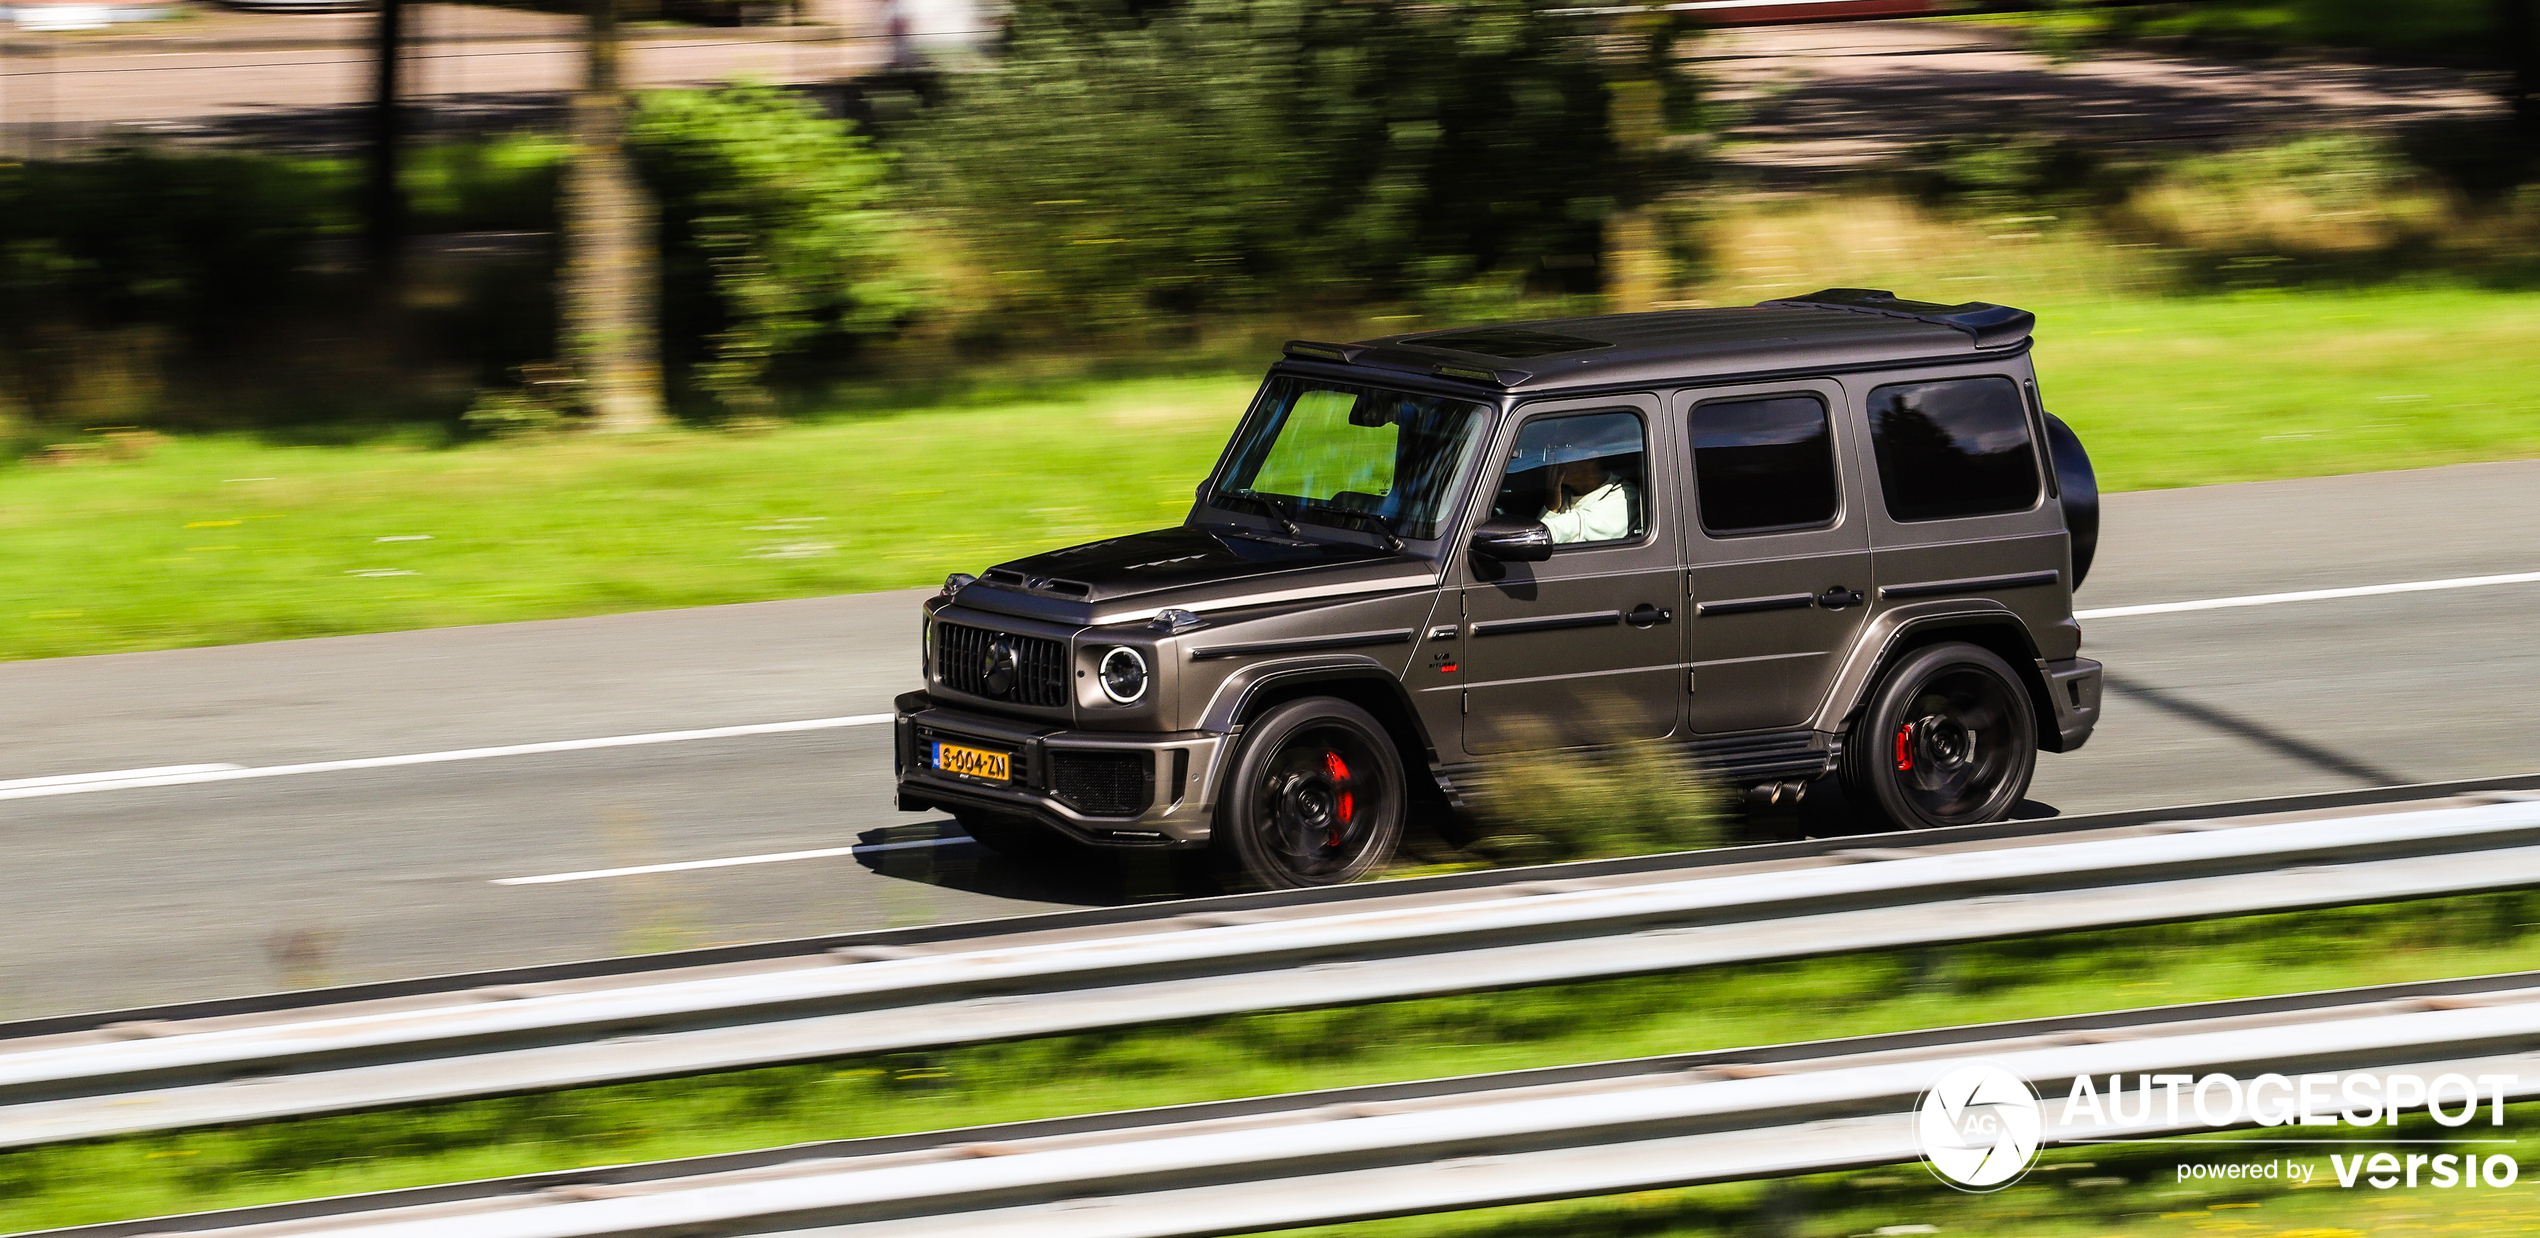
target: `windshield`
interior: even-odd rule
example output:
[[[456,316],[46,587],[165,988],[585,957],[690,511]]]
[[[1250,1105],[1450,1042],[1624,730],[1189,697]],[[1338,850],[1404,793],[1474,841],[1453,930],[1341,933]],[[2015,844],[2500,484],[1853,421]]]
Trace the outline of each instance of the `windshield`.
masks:
[[[1466,401],[1275,375],[1267,384],[1237,440],[1231,464],[1216,493],[1273,503],[1288,520],[1348,527],[1371,527],[1376,516],[1401,539],[1437,539],[1442,511],[1478,451],[1486,418],[1481,405]]]

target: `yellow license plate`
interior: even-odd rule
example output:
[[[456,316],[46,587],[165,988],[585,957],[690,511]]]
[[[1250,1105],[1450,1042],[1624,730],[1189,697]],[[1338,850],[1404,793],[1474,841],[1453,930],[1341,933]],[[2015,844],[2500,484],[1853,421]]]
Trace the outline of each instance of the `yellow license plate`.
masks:
[[[943,771],[995,781],[1010,781],[1010,754],[977,749],[946,743],[937,743],[934,747],[934,767]]]

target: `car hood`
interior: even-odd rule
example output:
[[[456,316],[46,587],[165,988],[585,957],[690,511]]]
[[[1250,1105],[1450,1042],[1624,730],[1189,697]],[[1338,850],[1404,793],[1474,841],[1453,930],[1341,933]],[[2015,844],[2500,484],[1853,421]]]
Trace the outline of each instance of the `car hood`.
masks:
[[[1186,525],[1097,541],[998,564],[960,594],[961,605],[1046,618],[1092,623],[1128,621],[1169,606],[1198,610],[1433,583],[1436,569],[1427,560],[1366,547]]]

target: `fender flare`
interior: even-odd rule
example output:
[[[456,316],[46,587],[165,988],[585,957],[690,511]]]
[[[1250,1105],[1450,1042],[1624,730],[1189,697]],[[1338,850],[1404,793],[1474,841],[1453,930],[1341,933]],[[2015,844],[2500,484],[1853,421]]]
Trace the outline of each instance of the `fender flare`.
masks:
[[[1202,714],[1195,729],[1233,735],[1265,691],[1303,683],[1326,682],[1369,682],[1380,683],[1426,751],[1433,755],[1436,749],[1394,667],[1364,655],[1332,655],[1312,658],[1259,663],[1242,668],[1223,683]],[[1404,753],[1406,760],[1419,757],[1421,753]]]
[[[1880,629],[1873,638],[1858,641],[1811,725],[1817,731],[1840,734],[1874,690],[1878,675],[1902,650],[1935,630],[1982,628],[2011,632],[2021,656],[2008,658],[2030,696],[2041,733],[2041,746],[2050,751],[2058,750],[2043,736],[2051,730],[2055,715],[2047,693],[2039,653],[2033,635],[2015,612],[1997,602],[1986,601],[1971,605],[1962,599],[1897,607],[1872,621]]]
[[[1399,755],[1416,797],[1435,790],[1433,771],[1438,757],[1436,745],[1395,669],[1364,655],[1336,655],[1256,664],[1242,669],[1224,683],[1201,717],[1199,729],[1228,736],[1216,748],[1205,786],[1217,788],[1241,746],[1239,738],[1245,718],[1256,712],[1264,694],[1273,690],[1322,683],[1372,684],[1391,701],[1394,718],[1379,717],[1395,734]]]

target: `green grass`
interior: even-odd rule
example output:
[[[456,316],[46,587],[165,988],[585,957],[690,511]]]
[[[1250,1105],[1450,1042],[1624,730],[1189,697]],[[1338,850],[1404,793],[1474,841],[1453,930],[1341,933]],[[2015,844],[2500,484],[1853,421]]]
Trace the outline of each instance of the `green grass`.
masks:
[[[2437,1235],[2496,1236],[2540,1231],[2540,1196],[2530,1188],[2531,1156],[2540,1143],[2524,1134],[2540,1123],[2540,1103],[2506,1106],[2504,1135],[2517,1146],[2477,1148],[2483,1156],[2509,1152],[2522,1164],[2522,1175],[2510,1189],[2341,1189],[2333,1175],[2328,1148],[2303,1148],[2289,1156],[2267,1148],[2267,1134],[2234,1132],[2199,1139],[2206,1146],[2148,1145],[2052,1150],[2019,1183],[1996,1194],[1970,1195],[1942,1186],[1920,1165],[1489,1209],[1450,1215],[1285,1231],[1294,1238],[1667,1238],[1848,1238],[1889,1233],[1934,1233],[1977,1238],[2153,1238],[2433,1238]],[[2308,1182],[2178,1180],[2177,1165],[2237,1163],[2307,1165]],[[2450,1133],[2421,1119],[2381,1133],[2386,1137],[2437,1138]]]
[[[2540,896],[2504,895],[2089,934],[1930,952],[1877,954],[1321,1011],[1241,1015],[1191,1024],[503,1099],[204,1132],[138,1137],[0,1154],[0,1232],[448,1181],[1238,1096],[2502,970],[2527,965],[2540,934]],[[1738,1186],[1384,1224],[1372,1232],[1403,1234],[1575,1233],[1579,1235],[1739,1232],[1760,1187]],[[2001,1216],[2033,1196],[2016,1192],[1973,1202],[1924,1182],[1910,1165],[1887,1175],[1905,1186],[1823,1187],[1901,1213],[1887,1224]],[[2087,1194],[2076,1206],[2134,1199],[2140,1192]],[[2037,1189],[2063,1192],[2071,1179],[2045,1174]],[[2059,1225],[2020,1232],[2089,1233]]]
[[[794,427],[756,438],[700,433],[427,451],[390,447],[272,447],[237,438],[171,440],[141,462],[21,468],[0,475],[0,588],[14,603],[0,615],[0,656],[26,658],[581,615],[894,588],[940,580],[947,570],[978,568],[1021,549],[1176,523],[1250,387],[1247,379],[1117,383],[1071,398]]]
[[[2095,457],[2105,489],[2135,490],[2405,468],[2540,455],[2540,295],[2432,289],[2373,293],[2293,292],[2042,308],[2035,356],[2046,404],[2073,425]]]
[[[32,658],[595,614],[915,586],[1036,549],[1177,522],[1244,404],[1252,374],[1077,384],[1060,395],[832,420],[749,438],[693,431],[633,439],[420,450],[409,447],[277,447],[239,438],[175,439],[134,463],[11,467],[0,478],[0,657]],[[2111,490],[2174,486],[2540,456],[2540,295],[2433,289],[2043,305],[2037,355],[2049,404],[2083,433]]]

